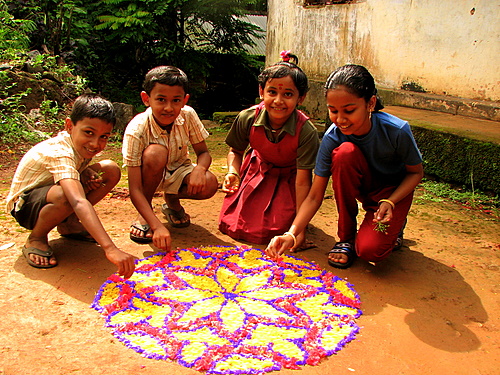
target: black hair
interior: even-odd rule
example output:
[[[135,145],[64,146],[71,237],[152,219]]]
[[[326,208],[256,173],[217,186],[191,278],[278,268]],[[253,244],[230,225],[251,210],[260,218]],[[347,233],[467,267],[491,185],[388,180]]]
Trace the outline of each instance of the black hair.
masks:
[[[348,64],[338,68],[330,74],[325,84],[325,95],[328,90],[334,89],[338,86],[344,86],[348,92],[360,98],[364,98],[367,103],[370,100],[372,96],[376,95],[376,102],[374,110],[376,112],[384,108],[377,94],[377,90],[375,86],[375,82],[373,77],[367,69],[360,65]]]
[[[308,92],[309,88],[308,79],[306,75],[298,65],[298,58],[287,51],[286,56],[287,61],[281,61],[274,64],[262,71],[258,78],[259,87],[264,90],[267,81],[274,78],[281,78],[290,76],[292,79],[299,92],[299,96],[304,96]],[[296,62],[290,62],[290,60],[294,60]]]
[[[70,116],[71,121],[76,125],[77,123],[85,118],[97,118],[113,125],[113,127],[116,123],[116,116],[114,108],[111,102],[99,95],[90,93],[88,94],[84,94],[78,97],[73,104]]]
[[[146,74],[143,86],[144,91],[149,95],[153,89],[156,83],[165,84],[171,86],[181,86],[186,94],[189,92],[189,83],[187,75],[181,70],[173,66],[159,66],[152,69]]]

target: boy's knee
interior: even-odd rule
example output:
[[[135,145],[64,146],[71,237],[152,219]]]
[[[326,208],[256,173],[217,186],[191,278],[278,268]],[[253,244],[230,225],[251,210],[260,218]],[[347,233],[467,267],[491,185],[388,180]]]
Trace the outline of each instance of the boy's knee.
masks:
[[[121,172],[120,168],[117,163],[111,160],[104,160],[100,162],[99,162],[101,169],[103,173],[103,179],[104,183],[108,184],[112,184],[113,186],[117,184],[121,177]]]
[[[204,199],[212,198],[210,197],[214,196],[218,189],[219,184],[218,183],[217,177],[212,173],[211,172],[207,172],[207,189],[206,193],[207,197]]]
[[[142,154],[142,165],[149,167],[156,167],[160,166],[163,170],[165,163],[159,163],[158,160],[167,160],[168,156],[168,151],[166,147],[160,144],[151,144],[145,148]]]

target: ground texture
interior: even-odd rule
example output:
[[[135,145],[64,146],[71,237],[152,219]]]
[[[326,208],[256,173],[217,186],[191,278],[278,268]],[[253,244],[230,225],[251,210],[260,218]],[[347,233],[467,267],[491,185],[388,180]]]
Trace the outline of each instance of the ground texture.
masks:
[[[362,329],[356,338],[337,354],[321,362],[319,366],[306,366],[299,370],[283,370],[275,373],[280,375],[381,374],[497,374],[500,367],[500,227],[498,219],[477,210],[444,201],[429,198],[426,192],[419,190],[409,216],[403,248],[375,266],[360,260],[347,270],[330,269],[325,254],[336,240],[336,210],[334,201],[328,195],[309,227],[309,236],[319,247],[296,254],[300,258],[314,262],[353,284],[361,299],[363,315],[357,320]],[[21,249],[28,233],[17,225],[1,206],[0,249],[0,374],[149,374],[199,374],[195,371],[172,363],[147,359],[121,344],[103,325],[103,318],[90,306],[98,289],[115,270],[96,245],[60,238],[55,230],[50,234],[51,244],[60,263],[54,269],[40,270],[30,267],[22,256]],[[183,203],[192,220],[191,227],[171,230],[175,247],[184,248],[203,245],[242,245],[217,230],[217,221],[224,194],[219,191],[212,199],[200,202],[188,201]],[[97,204],[96,209],[113,240],[124,250],[140,258],[154,254],[158,250],[148,245],[139,245],[129,240],[128,228],[135,215],[125,184],[121,183],[112,196]],[[6,198],[13,168],[4,162],[0,177],[0,200]],[[214,171],[222,181],[224,158],[222,153],[214,159]],[[161,197],[154,200],[156,213],[160,215]],[[220,138],[211,145],[213,150],[222,145]]]

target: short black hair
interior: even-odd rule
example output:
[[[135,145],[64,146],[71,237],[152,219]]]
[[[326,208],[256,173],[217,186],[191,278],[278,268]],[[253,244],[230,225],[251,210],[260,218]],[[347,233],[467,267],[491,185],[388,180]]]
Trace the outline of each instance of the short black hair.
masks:
[[[90,93],[88,94],[84,94],[78,97],[74,102],[70,116],[71,121],[75,124],[85,118],[97,118],[113,125],[113,127],[116,123],[116,114],[112,103],[100,95]]]
[[[146,74],[143,86],[144,91],[149,95],[153,89],[156,83],[165,84],[171,86],[182,86],[186,95],[189,91],[189,81],[187,75],[183,71],[176,67],[172,66],[159,66],[152,69]]]

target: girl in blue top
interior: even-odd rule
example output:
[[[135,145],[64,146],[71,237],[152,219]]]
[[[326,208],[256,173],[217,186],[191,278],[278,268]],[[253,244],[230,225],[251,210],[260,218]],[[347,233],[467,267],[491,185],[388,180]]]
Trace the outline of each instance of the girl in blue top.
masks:
[[[332,124],[323,138],[317,158],[314,182],[291,227],[284,235],[273,237],[266,250],[267,254],[274,258],[293,246],[296,234],[301,232],[320,207],[330,176],[339,215],[338,224],[338,241],[330,251],[328,260],[331,267],[348,268],[357,256],[371,262],[377,262],[386,258],[395,247],[400,247],[402,243],[402,231],[412,202],[414,190],[423,177],[422,158],[407,122],[387,113],[379,112],[383,107],[378,98],[373,78],[366,68],[358,65],[346,65],[334,71],[329,77],[325,85],[327,107]],[[361,202],[366,214],[358,230],[356,219],[358,212],[357,201]]]

